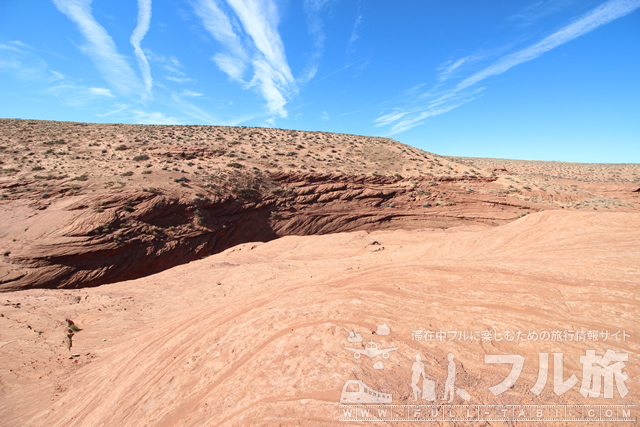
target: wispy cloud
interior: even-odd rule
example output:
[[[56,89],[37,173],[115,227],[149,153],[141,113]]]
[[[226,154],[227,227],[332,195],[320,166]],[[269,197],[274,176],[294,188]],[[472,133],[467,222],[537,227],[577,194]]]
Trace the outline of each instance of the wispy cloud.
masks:
[[[518,13],[506,19],[518,27],[523,28],[528,27],[536,23],[542,19],[561,10],[570,4],[575,2],[577,0],[539,0],[526,6]]]
[[[528,47],[503,56],[491,64],[467,77],[447,89],[443,89],[443,82],[453,78],[464,64],[468,62],[472,56],[448,62],[439,68],[440,74],[438,78],[439,82],[429,91],[412,100],[412,104],[420,101],[421,105],[405,108],[395,108],[393,112],[385,114],[374,120],[374,126],[390,126],[389,135],[397,134],[424,123],[426,119],[448,112],[474,100],[483,95],[484,87],[473,90],[472,87],[492,76],[500,75],[515,66],[535,59],[547,52],[614,20],[627,15],[640,7],[640,0],[609,0],[538,42]]]
[[[382,126],[386,126],[400,119],[410,113],[406,111],[401,111],[399,112],[395,112],[383,115],[374,120],[375,126],[378,127]]]
[[[6,43],[0,43],[0,73],[6,73],[19,80],[26,81],[32,81],[51,80],[55,79],[55,74],[48,73],[49,67],[46,61],[36,55],[31,47],[19,41],[10,41]]]
[[[26,81],[31,80],[40,80],[46,75],[47,64],[42,61],[32,61],[28,62],[20,58],[11,57],[11,58],[0,57],[0,73],[8,73],[17,79]]]
[[[70,83],[60,82],[60,83],[45,90],[44,93],[56,97],[61,104],[77,108],[84,108],[98,104],[103,105],[106,100],[114,99],[115,95],[107,88],[91,87]]]
[[[201,94],[189,91],[185,91],[181,93],[171,93],[170,97],[171,103],[173,107],[178,106],[181,113],[188,116],[193,119],[196,119],[199,123],[211,125],[232,126],[236,126],[247,121],[252,120],[265,115],[264,112],[260,113],[248,113],[237,116],[222,118],[213,115],[194,104],[191,100],[198,100]]]
[[[15,46],[14,46],[3,44],[0,43],[0,50],[8,50],[16,52],[22,52],[22,50]]]
[[[14,40],[10,41],[10,43],[16,46],[18,46],[24,49],[30,50],[33,49],[30,45],[19,40]]]
[[[195,81],[189,77],[188,77],[184,70],[184,67],[180,61],[174,56],[166,57],[156,54],[149,49],[145,49],[145,53],[148,60],[161,64],[161,65],[168,73],[165,77],[165,79],[181,84]]]
[[[64,75],[61,73],[54,70],[49,70],[53,77],[51,78],[55,81],[64,79]]]
[[[505,56],[487,68],[467,78],[458,84],[457,89],[463,89],[479,82],[491,76],[501,74],[513,67],[520,64],[537,58],[548,51],[590,32],[603,25],[627,15],[640,7],[640,0],[610,0],[558,31],[529,47]]]
[[[75,23],[87,42],[82,48],[83,52],[91,57],[104,79],[120,94],[129,95],[139,92],[140,82],[123,56],[117,52],[115,43],[104,28],[93,17],[90,5],[91,0],[53,0],[55,5],[61,13],[65,14],[69,19]]]
[[[246,68],[246,64],[249,59],[249,55],[244,46],[241,37],[236,33],[240,31],[236,24],[234,30],[234,24],[224,11],[222,5],[216,0],[202,0],[194,4],[194,8],[196,13],[201,19],[206,30],[217,40],[224,46],[227,52],[216,54],[213,59],[221,70],[228,74],[232,79],[241,81]]]
[[[150,96],[152,88],[153,82],[151,75],[150,67],[147,59],[141,47],[141,41],[149,30],[151,17],[151,0],[138,0],[138,13],[137,24],[130,39],[131,46],[133,46],[143,80],[145,89],[144,93],[145,97]]]
[[[360,38],[359,29],[362,24],[363,20],[363,16],[361,10],[361,3],[358,4],[357,16],[353,26],[352,30],[347,46],[347,54],[349,55],[355,53],[355,48],[354,46],[356,41]]]
[[[327,111],[323,111],[320,116],[321,120],[330,120],[330,116],[328,112]]]
[[[320,61],[323,55],[326,36],[323,27],[323,22],[320,15],[322,10],[329,2],[329,0],[305,0],[304,4],[304,8],[307,21],[308,30],[313,39],[314,48],[311,56],[300,80],[303,84],[313,79],[317,73]]]
[[[336,74],[346,70],[352,67],[357,64],[359,63],[357,62],[353,62],[347,64],[342,67],[327,74],[317,79],[318,82],[328,78]]]
[[[123,104],[117,104],[115,110],[112,110],[105,113],[100,113],[96,114],[96,116],[101,117],[106,117],[117,114],[124,111],[129,108],[129,105]]]
[[[244,88],[256,88],[266,101],[270,112],[281,117],[287,117],[286,103],[289,97],[297,92],[297,87],[287,62],[283,44],[277,29],[279,18],[277,8],[273,0],[227,0],[226,5],[219,0],[199,0],[194,5],[195,12],[201,19],[206,30],[224,47],[225,51],[217,54],[213,57],[215,64],[232,79],[242,83]],[[243,75],[250,69],[254,72],[252,77],[248,82]]]
[[[180,124],[180,122],[177,118],[169,116],[159,112],[148,112],[141,110],[135,109],[137,110],[131,110],[132,115],[133,113],[135,123],[140,124],[168,124],[166,125]]]
[[[165,79],[181,84],[191,82],[195,81],[191,78],[187,77],[182,77],[174,75],[169,74],[165,76]]]
[[[464,63],[468,61],[469,57],[465,57],[459,59],[455,61],[450,60],[439,68],[440,74],[437,79],[441,82],[445,81],[451,78],[454,74]]]
[[[113,98],[115,97],[111,91],[112,90],[110,90],[106,88],[100,88],[92,87],[88,89],[91,94],[104,97]]]
[[[401,113],[397,113],[375,125],[380,126],[393,124],[388,135],[392,135],[400,133],[422,124],[429,118],[444,114],[450,111],[474,100],[482,96],[484,88],[480,88],[470,93],[465,93],[458,96],[450,96],[447,94],[433,101],[426,106],[421,108],[415,108],[409,111]]]
[[[184,99],[185,98],[194,98],[190,91],[186,91],[186,93],[179,94],[174,92],[170,95],[170,99],[174,106],[178,106],[181,113],[185,114],[201,123],[211,125],[216,125],[220,124],[220,120],[212,116],[212,115],[195,105],[191,102]]]

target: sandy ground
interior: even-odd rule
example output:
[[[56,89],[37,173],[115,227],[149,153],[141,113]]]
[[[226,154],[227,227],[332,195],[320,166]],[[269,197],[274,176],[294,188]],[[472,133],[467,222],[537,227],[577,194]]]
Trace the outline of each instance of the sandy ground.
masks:
[[[448,370],[447,353],[453,353],[456,366],[455,387],[464,389],[472,396],[469,403],[456,396],[454,404],[634,404],[639,401],[640,301],[640,217],[636,212],[560,211],[533,213],[506,225],[414,230],[364,231],[317,236],[288,236],[266,243],[249,243],[145,278],[80,290],[30,289],[0,295],[0,425],[339,425],[341,392],[347,380],[360,380],[375,390],[392,394],[393,404],[429,403],[412,401],[411,372],[416,353],[421,355],[427,376],[435,381],[436,403],[441,406]],[[608,350],[629,356],[620,372],[628,374],[625,397],[614,386],[612,398],[585,398],[579,393],[584,374],[580,358],[592,349],[600,357]],[[577,383],[559,397],[554,392],[551,356],[549,376],[539,396],[530,392],[538,377],[539,353],[563,353],[563,381],[575,374]],[[509,375],[510,364],[485,364],[484,356],[497,354],[524,356],[524,368],[514,386],[496,397],[488,390]],[[398,347],[387,355],[355,358],[349,347],[364,351],[370,339],[381,349]],[[557,341],[532,338],[546,331],[561,331]],[[425,341],[424,331],[445,332],[444,340]],[[362,335],[362,342],[348,342],[350,330]],[[485,330],[491,331],[490,339],[478,339]],[[478,338],[461,340],[463,331]],[[520,339],[506,339],[520,330]]]

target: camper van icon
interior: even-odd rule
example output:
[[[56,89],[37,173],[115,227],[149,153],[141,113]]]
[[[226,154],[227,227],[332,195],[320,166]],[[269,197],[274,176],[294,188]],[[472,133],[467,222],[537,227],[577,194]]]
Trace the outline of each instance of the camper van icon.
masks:
[[[359,359],[362,354],[370,358],[374,358],[381,354],[384,359],[389,359],[391,351],[396,351],[399,347],[395,347],[384,349],[379,349],[377,343],[370,341],[365,345],[365,349],[358,349],[347,347],[343,347],[347,350],[352,351],[355,359]]]
[[[344,385],[341,395],[340,401],[341,403],[370,404],[383,404],[392,403],[392,394],[380,392],[368,386],[361,380],[347,380]]]

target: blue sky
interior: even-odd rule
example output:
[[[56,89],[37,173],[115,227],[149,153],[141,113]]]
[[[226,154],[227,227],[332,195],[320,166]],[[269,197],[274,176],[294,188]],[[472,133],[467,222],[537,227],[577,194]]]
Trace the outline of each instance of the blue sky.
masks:
[[[437,154],[589,162],[640,162],[640,0],[449,0],[137,0],[1,0],[0,5],[0,117],[97,122],[232,125],[272,127],[388,136]]]

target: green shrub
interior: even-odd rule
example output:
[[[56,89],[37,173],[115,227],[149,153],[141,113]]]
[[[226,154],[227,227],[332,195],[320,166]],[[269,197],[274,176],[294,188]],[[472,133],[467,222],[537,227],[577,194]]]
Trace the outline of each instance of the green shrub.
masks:
[[[282,188],[276,188],[272,190],[271,189],[271,193],[275,195],[279,195],[282,194],[285,190]]]
[[[242,188],[236,188],[235,191],[238,197],[240,197],[245,199],[249,199],[255,197],[257,194],[256,190],[250,187],[244,187]]]

